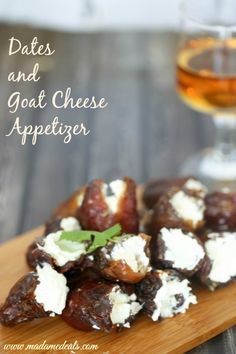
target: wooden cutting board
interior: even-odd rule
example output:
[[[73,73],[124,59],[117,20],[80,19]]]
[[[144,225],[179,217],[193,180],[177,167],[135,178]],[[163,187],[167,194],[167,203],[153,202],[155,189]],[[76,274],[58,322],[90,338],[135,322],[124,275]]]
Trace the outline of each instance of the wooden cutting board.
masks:
[[[33,322],[19,325],[11,328],[0,326],[0,353],[22,354],[23,353],[47,353],[54,354],[59,353],[66,354],[85,353],[112,354],[139,354],[143,353],[148,354],[183,353],[197,346],[220,333],[230,327],[236,324],[236,284],[232,284],[223,289],[220,289],[213,293],[202,287],[194,286],[194,293],[197,295],[199,303],[192,306],[186,314],[180,314],[173,318],[163,320],[158,323],[154,323],[143,315],[139,316],[130,329],[124,329],[121,333],[106,334],[95,332],[83,332],[75,330],[69,326],[59,318],[47,318],[33,321]],[[0,298],[0,302],[3,302],[13,284],[23,275],[29,270],[24,257],[26,248],[35,237],[41,234],[43,228],[37,228],[11,241],[4,244],[0,247],[0,264],[1,270],[0,281],[1,287]],[[27,344],[42,344],[45,340],[47,344],[62,344],[66,341],[70,343],[78,342],[81,346],[88,343],[98,345],[98,350],[61,350],[25,350]],[[24,345],[24,349],[16,350],[4,349],[5,344],[20,344]]]

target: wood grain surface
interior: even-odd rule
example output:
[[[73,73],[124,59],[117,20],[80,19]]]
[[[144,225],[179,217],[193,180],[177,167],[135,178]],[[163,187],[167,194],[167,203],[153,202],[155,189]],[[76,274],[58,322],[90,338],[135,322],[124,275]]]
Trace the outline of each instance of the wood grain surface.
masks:
[[[192,305],[187,313],[182,315],[178,315],[171,319],[166,319],[158,323],[154,323],[141,314],[130,330],[123,330],[121,333],[107,334],[92,332],[83,332],[75,330],[69,326],[59,318],[45,318],[11,328],[3,327],[0,328],[1,340],[1,353],[14,353],[18,351],[4,350],[4,344],[24,344],[25,348],[30,344],[41,344],[46,340],[48,344],[62,344],[66,339],[69,343],[73,343],[77,340],[81,345],[89,343],[98,345],[98,349],[91,352],[95,353],[124,354],[139,354],[143,353],[154,354],[158,353],[165,354],[169,353],[178,354],[183,353],[195,347],[223,331],[231,326],[236,324],[236,284],[232,284],[224,289],[220,289],[212,293],[205,288],[195,284],[194,291],[198,298],[198,305]],[[8,275],[1,279],[1,289],[0,302],[3,302],[9,290],[17,279],[29,271],[24,258],[26,248],[36,236],[40,235],[42,228],[37,228],[14,240],[3,244],[0,248],[1,268],[1,272]],[[38,354],[49,353],[53,353],[56,351],[50,350],[39,350]],[[28,350],[25,352],[34,354],[36,350]],[[62,351],[63,354],[72,353],[73,351]],[[79,352],[86,352],[86,350],[78,351]]]
[[[57,203],[65,198],[79,185],[95,177],[100,177],[109,180],[128,174],[140,183],[152,178],[177,175],[181,164],[188,156],[198,150],[212,144],[213,136],[213,126],[210,120],[191,110],[180,101],[175,92],[174,72],[177,37],[175,33],[134,33],[130,32],[78,34],[44,31],[27,27],[0,25],[0,213],[0,241],[4,242],[23,232],[43,223]],[[35,147],[28,143],[21,147],[18,135],[5,137],[16,116],[9,114],[7,103],[9,95],[20,88],[22,96],[35,96],[43,88],[49,93],[69,86],[73,89],[74,97],[78,96],[85,97],[89,96],[106,97],[109,103],[107,109],[100,111],[83,110],[76,112],[67,109],[61,113],[49,106],[42,110],[25,109],[19,112],[24,124],[45,124],[58,114],[62,122],[78,123],[85,121],[91,130],[91,134],[85,138],[75,138],[66,146],[59,137],[41,137]],[[52,58],[36,58],[20,56],[8,56],[8,40],[12,35],[21,39],[23,43],[29,43],[36,34],[42,43],[49,42],[56,51]],[[232,328],[191,352],[195,354],[236,354],[236,329]],[[9,71],[26,70],[30,71],[36,59],[40,64],[41,81],[36,84],[25,83],[13,84],[6,81]],[[9,276],[17,276],[16,271],[23,271],[22,255],[19,249],[19,254],[14,254],[17,260],[17,268],[9,268]],[[2,284],[7,280],[7,275],[0,272],[0,280]],[[1,286],[1,298],[9,291]],[[0,263],[1,267],[6,265],[1,253]],[[8,264],[13,256],[8,254]],[[31,331],[38,327],[32,324]]]

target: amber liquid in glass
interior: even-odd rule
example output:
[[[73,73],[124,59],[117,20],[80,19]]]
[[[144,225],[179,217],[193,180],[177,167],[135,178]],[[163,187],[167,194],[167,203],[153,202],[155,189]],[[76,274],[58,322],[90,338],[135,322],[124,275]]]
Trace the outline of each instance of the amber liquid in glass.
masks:
[[[185,102],[195,109],[209,114],[222,113],[228,115],[236,116],[236,38],[223,41],[216,40],[211,38],[199,38],[190,40],[184,48],[179,53],[177,59],[177,91]]]

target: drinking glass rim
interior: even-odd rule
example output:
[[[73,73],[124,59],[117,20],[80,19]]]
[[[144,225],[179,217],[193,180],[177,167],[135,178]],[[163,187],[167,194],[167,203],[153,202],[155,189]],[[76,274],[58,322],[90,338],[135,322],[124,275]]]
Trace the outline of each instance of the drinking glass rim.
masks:
[[[233,32],[236,31],[236,24],[234,25],[226,25],[208,24],[203,21],[198,20],[192,16],[188,14],[187,15],[186,6],[187,0],[182,0],[181,2],[180,0],[179,8],[181,15],[191,22],[196,26],[199,27],[204,30],[209,31],[213,31],[220,32],[229,31]]]

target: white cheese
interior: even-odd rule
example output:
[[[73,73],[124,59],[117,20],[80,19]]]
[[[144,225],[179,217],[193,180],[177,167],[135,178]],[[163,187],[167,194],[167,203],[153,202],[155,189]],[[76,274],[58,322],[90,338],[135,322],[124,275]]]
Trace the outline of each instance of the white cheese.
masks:
[[[66,217],[68,218],[63,218],[60,223],[60,227],[65,231],[70,231],[81,230],[81,227],[78,220],[76,218],[72,217]]]
[[[170,200],[170,202],[172,206],[176,212],[179,217],[185,220],[192,221],[194,227],[201,221],[203,220],[204,212],[205,208],[204,201],[200,198],[196,198],[189,196],[182,191],[178,191],[178,192],[174,194]]]
[[[94,261],[94,255],[90,255],[86,257],[91,261]]]
[[[201,196],[204,197],[206,195],[207,191],[207,190],[206,186],[201,183],[200,181],[199,181],[191,178],[189,179],[188,179],[184,185],[185,188],[189,190],[194,190],[200,192]]]
[[[96,326],[98,325],[93,325],[92,328],[98,330],[100,330],[100,327]]]
[[[149,259],[146,255],[145,250],[146,242],[141,236],[137,236],[133,235],[128,237],[121,242],[116,243],[112,249],[111,254],[111,259],[114,260],[121,260],[125,262],[134,272],[141,272],[146,270],[149,265]]]
[[[112,290],[109,294],[109,299],[112,306],[112,310],[110,316],[112,323],[117,325],[121,324],[125,324],[125,326],[129,326],[126,322],[126,321],[130,316],[134,316],[141,310],[142,306],[136,301],[135,301],[137,298],[135,294],[129,295],[122,292],[120,287],[117,284]]]
[[[46,263],[41,267],[38,265],[36,269],[38,277],[39,284],[37,284],[35,291],[35,298],[37,303],[41,304],[46,312],[50,311],[55,314],[61,314],[65,307],[67,295],[70,289],[66,285],[66,279],[64,275],[59,273],[50,266],[50,265]]]
[[[130,328],[130,323],[128,322],[124,324],[123,327]]]
[[[62,231],[57,231],[57,232],[49,234],[44,238],[44,242],[43,246],[42,246],[38,244],[39,249],[43,250],[43,251],[51,256],[55,261],[55,262],[58,266],[62,266],[64,265],[69,261],[74,261],[79,259],[81,255],[86,253],[86,244],[84,243],[75,242],[67,240],[60,240],[60,238]]]
[[[155,297],[153,301],[155,302],[156,308],[153,313],[152,318],[153,321],[158,321],[159,317],[163,318],[172,317],[178,313],[185,313],[188,308],[190,304],[196,304],[197,302],[196,296],[192,294],[192,290],[187,279],[181,280],[176,277],[170,276],[163,271],[158,271],[162,282],[162,286],[157,292]],[[176,296],[181,294],[184,298],[184,302],[181,306],[177,307],[178,303]]]
[[[118,209],[118,205],[121,197],[124,193],[125,192],[126,184],[123,180],[115,180],[110,183],[109,186],[107,184],[103,184],[102,192],[103,192],[105,199],[106,202],[111,212],[116,213]],[[113,195],[107,195],[108,193],[108,191],[109,187]]]
[[[173,262],[173,267],[178,269],[193,270],[205,256],[204,248],[199,244],[195,238],[193,238],[191,233],[186,234],[180,229],[172,229],[162,228],[160,231],[160,236],[164,243],[166,248],[164,256],[164,260]]]
[[[236,232],[232,233],[228,232],[221,233],[223,234],[212,233],[207,236],[210,238],[207,242],[206,240],[205,246],[206,252],[210,259],[212,264],[211,270],[209,274],[209,279],[215,282],[225,283],[231,280],[231,278],[236,276]]]

